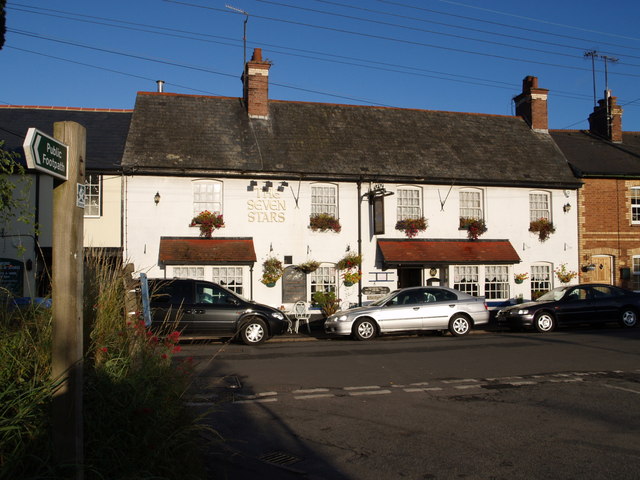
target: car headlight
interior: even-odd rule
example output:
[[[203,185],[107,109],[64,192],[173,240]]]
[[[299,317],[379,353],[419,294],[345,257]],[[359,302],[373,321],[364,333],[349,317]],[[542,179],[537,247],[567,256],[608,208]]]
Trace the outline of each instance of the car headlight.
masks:
[[[336,319],[337,321],[342,322],[348,321],[349,318],[348,315],[344,314],[339,316]]]
[[[526,315],[530,312],[526,309],[519,309],[517,312],[518,315]]]
[[[273,312],[272,311],[271,316],[279,320],[284,320],[284,315],[282,313],[278,312]]]

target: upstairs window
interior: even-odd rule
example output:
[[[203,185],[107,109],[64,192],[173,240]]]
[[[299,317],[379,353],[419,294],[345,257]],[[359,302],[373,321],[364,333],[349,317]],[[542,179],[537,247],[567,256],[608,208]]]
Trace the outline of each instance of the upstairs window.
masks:
[[[311,216],[322,214],[327,214],[338,219],[337,191],[337,186],[329,184],[317,184],[312,185],[311,194]]]
[[[640,224],[640,187],[631,187],[631,218],[632,224]]]
[[[550,195],[545,192],[533,192],[529,194],[530,221],[534,221],[538,220],[542,218],[547,220],[551,220],[550,209]]]
[[[222,183],[215,181],[195,181],[193,184],[193,215],[196,216],[200,213],[206,210],[213,213],[213,212],[222,213]]]
[[[397,220],[416,219],[423,217],[421,203],[421,191],[419,188],[401,187],[397,189]]]
[[[460,202],[460,217],[480,220],[484,219],[483,207],[482,192],[476,189],[468,189],[460,191],[459,204]]]
[[[102,176],[95,174],[88,174],[85,179],[85,200],[84,217],[100,217],[101,213],[102,197],[101,199],[102,183]]]

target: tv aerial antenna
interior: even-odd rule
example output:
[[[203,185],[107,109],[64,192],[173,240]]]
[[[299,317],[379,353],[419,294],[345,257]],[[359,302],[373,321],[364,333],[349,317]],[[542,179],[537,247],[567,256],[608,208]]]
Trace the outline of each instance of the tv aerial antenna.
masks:
[[[246,59],[247,37],[247,24],[249,16],[249,13],[241,9],[235,7],[228,4],[224,4],[226,8],[235,12],[241,14],[245,15],[243,30],[243,69],[246,64]]]

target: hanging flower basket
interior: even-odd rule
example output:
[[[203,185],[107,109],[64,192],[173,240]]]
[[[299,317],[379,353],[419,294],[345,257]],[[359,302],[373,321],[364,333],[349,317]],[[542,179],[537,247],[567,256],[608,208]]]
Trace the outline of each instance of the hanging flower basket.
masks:
[[[283,265],[281,261],[274,257],[268,257],[263,263],[263,274],[261,280],[263,284],[269,287],[273,287],[277,281],[282,277],[284,270]]]
[[[533,233],[537,233],[540,241],[543,242],[547,240],[552,233],[555,233],[555,228],[552,222],[545,218],[540,218],[537,220],[530,222],[529,231]]]
[[[578,276],[578,272],[574,271],[567,270],[566,263],[560,265],[560,267],[556,268],[554,272],[561,283],[569,283],[570,281]]]
[[[522,284],[524,280],[526,280],[528,277],[528,273],[524,272],[526,273],[515,274],[514,276],[514,280],[516,284]]]
[[[200,227],[200,236],[206,238],[211,238],[213,231],[225,226],[222,214],[213,213],[207,210],[205,210],[193,218],[189,226],[191,227],[198,226]]]
[[[486,225],[483,219],[478,219],[470,217],[460,217],[459,224],[459,228],[467,231],[467,235],[470,240],[476,240],[483,234],[487,231]]]
[[[298,270],[306,274],[307,274],[311,273],[315,271],[319,268],[320,264],[319,262],[312,260],[308,261],[300,264],[295,267]]]
[[[347,270],[360,267],[362,262],[362,256],[355,253],[347,253],[343,258],[338,261],[336,265],[338,270]]]
[[[321,214],[313,215],[310,217],[310,221],[309,228],[314,231],[319,231],[323,232],[331,230],[337,233],[341,231],[341,226],[338,220],[333,216],[329,214],[323,213]]]
[[[359,282],[363,273],[359,270],[347,270],[346,272],[342,274],[343,281],[344,285],[348,287],[353,285]]]
[[[425,231],[428,225],[426,220],[423,216],[419,218],[399,220],[396,224],[395,228],[396,230],[403,231],[408,238],[412,238],[416,236],[420,232]]]

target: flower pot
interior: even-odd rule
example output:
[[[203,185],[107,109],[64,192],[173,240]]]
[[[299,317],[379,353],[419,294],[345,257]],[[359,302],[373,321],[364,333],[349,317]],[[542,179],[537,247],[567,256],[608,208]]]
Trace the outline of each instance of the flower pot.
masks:
[[[264,284],[266,285],[266,286],[270,288],[273,287],[275,287],[276,283],[277,282],[269,282]]]
[[[518,284],[522,284],[524,280],[522,279],[515,279],[515,283]]]
[[[349,281],[345,281],[343,282],[346,287],[350,287],[350,286],[354,285],[354,282]]]

